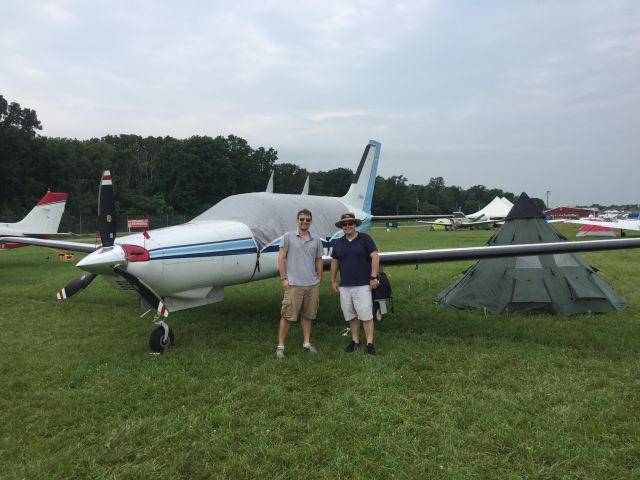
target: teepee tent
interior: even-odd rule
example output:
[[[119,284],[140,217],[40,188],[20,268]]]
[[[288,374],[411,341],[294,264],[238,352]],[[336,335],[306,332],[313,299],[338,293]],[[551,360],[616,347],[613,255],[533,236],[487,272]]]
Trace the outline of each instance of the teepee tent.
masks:
[[[462,279],[443,290],[436,299],[440,304],[465,309],[473,308],[492,313],[523,312],[542,312],[565,315],[622,310],[626,307],[625,301],[614,292],[611,287],[598,276],[594,268],[590,267],[577,254],[550,254],[535,256],[527,256],[480,260],[466,271]],[[504,224],[489,242],[490,245],[501,245],[554,242],[561,241],[562,237],[546,222],[543,214],[523,192],[507,216]]]

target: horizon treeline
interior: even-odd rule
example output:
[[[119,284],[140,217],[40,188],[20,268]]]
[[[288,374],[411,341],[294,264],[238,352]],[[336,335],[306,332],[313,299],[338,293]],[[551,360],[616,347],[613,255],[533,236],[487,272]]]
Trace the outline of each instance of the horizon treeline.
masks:
[[[48,190],[69,193],[66,211],[70,216],[97,215],[97,197],[99,181],[103,170],[110,170],[114,178],[118,214],[143,215],[185,215],[189,220],[229,195],[265,190],[272,170],[274,174],[274,192],[300,194],[308,174],[310,177],[309,194],[314,195],[343,196],[347,191],[353,176],[352,168],[339,168],[327,171],[312,172],[292,163],[277,163],[277,151],[270,147],[251,147],[245,139],[232,135],[225,137],[193,136],[184,140],[171,137],[144,137],[130,134],[112,135],[86,140],[47,137],[36,134],[42,127],[35,111],[8,101],[0,94],[0,218],[4,222],[16,221],[22,218]],[[386,178],[377,176],[371,212],[376,215],[411,214],[447,214],[459,209],[472,214],[497,196],[504,196],[513,202],[517,199],[513,193],[478,185],[466,189],[456,186],[446,186],[442,177],[432,177],[426,185],[409,184],[403,174]],[[538,207],[544,208],[544,200],[533,198]]]

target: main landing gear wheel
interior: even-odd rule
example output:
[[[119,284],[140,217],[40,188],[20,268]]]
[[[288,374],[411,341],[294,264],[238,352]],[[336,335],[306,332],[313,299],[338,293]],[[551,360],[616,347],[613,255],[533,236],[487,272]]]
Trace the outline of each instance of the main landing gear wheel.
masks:
[[[373,314],[374,320],[378,322],[382,321],[383,317],[382,310],[381,312],[380,304],[374,300],[373,305]]]
[[[168,336],[165,332],[165,327],[161,325],[154,329],[149,338],[149,345],[152,352],[163,353],[169,346],[174,345],[174,334],[172,330],[168,328]]]

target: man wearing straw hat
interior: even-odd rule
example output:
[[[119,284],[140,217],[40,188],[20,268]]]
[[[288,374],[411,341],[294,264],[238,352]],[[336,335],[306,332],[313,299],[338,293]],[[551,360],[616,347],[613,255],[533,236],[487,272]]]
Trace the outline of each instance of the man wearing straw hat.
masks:
[[[355,229],[363,222],[352,213],[345,213],[335,225],[343,230],[344,236],[336,241],[332,251],[331,271],[331,286],[333,291],[340,294],[340,301],[345,320],[349,322],[352,339],[351,343],[346,347],[346,351],[352,353],[360,347],[360,330],[361,322],[365,332],[366,340],[365,352],[370,355],[375,355],[375,350],[373,342],[374,332],[372,290],[378,287],[378,281],[379,259],[377,246],[372,238],[368,234],[359,232]],[[340,271],[340,287],[336,282],[336,274]]]

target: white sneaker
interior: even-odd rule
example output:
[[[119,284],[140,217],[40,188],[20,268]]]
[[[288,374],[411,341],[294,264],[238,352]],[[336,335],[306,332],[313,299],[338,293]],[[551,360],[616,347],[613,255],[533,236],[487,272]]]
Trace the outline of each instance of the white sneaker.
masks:
[[[277,347],[276,350],[276,358],[279,359],[283,359],[285,358],[284,349],[285,348]]]
[[[308,343],[310,344],[304,345],[303,344],[303,349],[307,352],[316,354],[317,352],[317,351],[316,347],[312,344]]]

